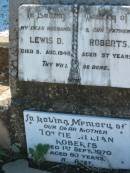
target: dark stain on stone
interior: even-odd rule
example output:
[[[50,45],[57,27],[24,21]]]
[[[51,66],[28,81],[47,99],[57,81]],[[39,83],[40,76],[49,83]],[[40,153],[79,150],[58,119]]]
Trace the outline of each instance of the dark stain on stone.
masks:
[[[78,22],[79,10],[79,6],[77,5],[73,7],[73,26],[72,41],[72,53],[71,58],[72,56],[71,63],[71,67],[68,80],[68,83],[76,84],[80,84],[81,82],[80,71],[79,66],[78,51]]]

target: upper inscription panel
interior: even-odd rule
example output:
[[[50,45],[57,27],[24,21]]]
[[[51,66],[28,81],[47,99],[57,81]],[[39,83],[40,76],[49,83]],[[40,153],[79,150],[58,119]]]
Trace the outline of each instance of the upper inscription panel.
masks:
[[[67,83],[67,79],[68,79],[71,62],[72,31],[73,21],[73,15],[71,6],[64,6],[50,5],[46,6],[32,5],[25,5],[20,7],[19,12],[19,78],[26,81],[30,81],[32,80],[44,82],[52,82]]]
[[[123,6],[86,6],[56,5],[22,5],[19,10],[19,80],[32,81],[63,83],[71,83],[85,85],[108,86],[130,88],[130,79],[129,77],[130,71],[130,14],[129,7]]]
[[[80,67],[81,83],[87,85],[111,86],[116,87],[123,87],[130,88],[130,76],[129,78],[130,70],[130,7],[110,6],[104,6],[106,7],[98,6],[90,6],[92,7],[85,6],[81,6],[79,14],[79,28],[78,33],[79,31],[78,37],[79,35],[78,42],[78,55],[80,63]]]

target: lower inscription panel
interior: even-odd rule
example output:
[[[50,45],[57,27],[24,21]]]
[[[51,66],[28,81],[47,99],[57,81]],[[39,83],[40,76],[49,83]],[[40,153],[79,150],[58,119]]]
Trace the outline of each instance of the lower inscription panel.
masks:
[[[74,165],[81,163],[85,165],[85,166],[89,166],[101,168],[116,169],[130,169],[130,120],[114,118],[99,117],[85,116],[57,113],[52,113],[29,111],[24,111],[24,118],[26,134],[27,144],[28,149],[33,147],[40,143],[45,144],[49,144],[50,148],[45,158],[47,161],[63,163],[68,163]]]

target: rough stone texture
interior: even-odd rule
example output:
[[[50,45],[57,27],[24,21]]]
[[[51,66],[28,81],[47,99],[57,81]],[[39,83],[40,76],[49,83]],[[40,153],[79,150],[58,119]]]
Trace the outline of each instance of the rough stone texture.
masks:
[[[4,83],[8,84],[8,77],[9,79],[8,75],[9,77],[8,70],[9,70],[8,67],[8,50],[9,49],[0,47],[0,84]]]
[[[9,133],[6,127],[0,119],[0,140],[1,138],[0,143],[0,147],[8,149],[10,148],[10,140]]]
[[[130,89],[124,89],[104,87],[95,87],[87,86],[71,85],[55,84],[32,82],[22,82],[18,80],[17,61],[18,63],[18,7],[22,4],[27,3],[25,4],[32,3],[36,4],[38,3],[43,4],[48,3],[52,4],[57,3],[63,4],[76,3],[83,3],[91,5],[100,4],[128,5],[130,5],[130,1],[126,0],[127,1],[119,0],[87,0],[42,0],[10,0],[10,80],[12,96],[11,120],[11,124],[12,140],[19,142],[25,147],[26,142],[25,138],[23,118],[23,110],[28,109],[40,111],[60,112],[69,113],[82,114],[107,116],[114,117],[121,117],[126,118],[130,117]]]
[[[0,48],[0,69],[3,70],[1,69],[8,66],[8,49]]]
[[[28,167],[28,162],[25,160],[17,160],[17,161],[9,163],[3,166],[3,171],[4,169],[5,173],[24,173],[22,172],[27,173],[48,173],[50,172],[42,171],[34,169]]]

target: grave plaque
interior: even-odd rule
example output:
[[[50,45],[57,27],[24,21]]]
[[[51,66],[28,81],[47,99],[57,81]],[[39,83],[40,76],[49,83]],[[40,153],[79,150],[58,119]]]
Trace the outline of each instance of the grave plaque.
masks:
[[[71,6],[47,5],[22,5],[19,10],[19,78],[28,81],[34,81],[55,82],[66,83],[69,75],[69,71],[71,63],[71,55],[72,37],[73,15]]]
[[[80,63],[81,75],[81,83],[87,85],[94,85],[119,87],[130,88],[130,80],[129,76],[130,72],[130,18],[130,7],[120,6],[81,6],[79,14],[79,28],[78,33],[79,31],[78,54]]]
[[[81,163],[87,166],[90,166],[102,168],[123,169],[130,169],[130,120],[121,119],[115,118],[95,117],[89,116],[84,116],[64,114],[52,113],[41,112],[29,111],[24,111],[24,118],[26,134],[27,143],[27,147],[32,148],[36,145],[40,143],[45,144],[49,144],[50,148],[45,158],[47,161],[63,163],[68,163],[74,165]]]
[[[69,5],[24,5],[19,8],[19,79],[26,81],[34,81],[58,83],[71,83],[85,85],[108,86],[130,88],[130,80],[129,76],[130,72],[130,25],[130,17],[129,6],[87,6],[77,5],[73,6]]]

